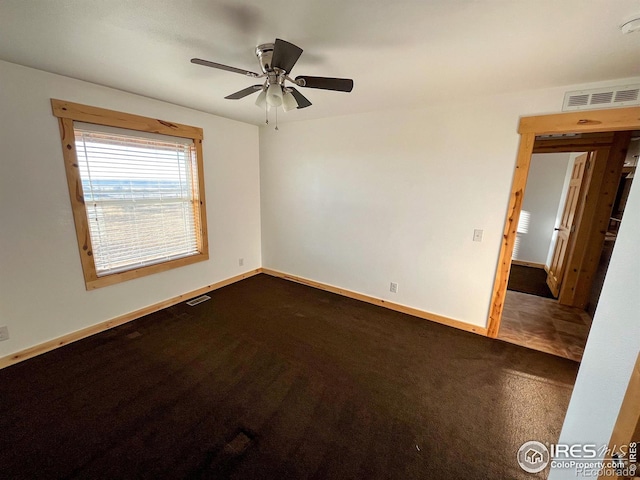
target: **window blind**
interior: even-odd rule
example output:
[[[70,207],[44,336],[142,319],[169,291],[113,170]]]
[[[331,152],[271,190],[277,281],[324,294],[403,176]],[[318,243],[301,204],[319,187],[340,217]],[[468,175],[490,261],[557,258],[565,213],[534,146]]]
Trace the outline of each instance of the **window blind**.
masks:
[[[199,201],[196,156],[193,140],[163,135],[75,122],[74,127],[78,163],[88,221],[96,273],[98,277],[197,254],[199,231]]]

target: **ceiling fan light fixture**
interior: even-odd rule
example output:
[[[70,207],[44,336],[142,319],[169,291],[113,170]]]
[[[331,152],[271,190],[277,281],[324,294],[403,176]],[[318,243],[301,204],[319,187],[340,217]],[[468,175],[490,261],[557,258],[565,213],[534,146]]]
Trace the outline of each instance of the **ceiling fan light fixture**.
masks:
[[[282,106],[284,111],[286,112],[298,108],[298,103],[295,98],[292,94],[291,92],[285,92],[283,96],[283,101]]]
[[[270,106],[274,107],[278,107],[282,105],[283,99],[282,87],[278,84],[271,84],[268,89],[266,93],[266,101]]]
[[[262,109],[266,108],[267,102],[267,94],[265,90],[262,90],[258,96],[256,100],[255,104]]]

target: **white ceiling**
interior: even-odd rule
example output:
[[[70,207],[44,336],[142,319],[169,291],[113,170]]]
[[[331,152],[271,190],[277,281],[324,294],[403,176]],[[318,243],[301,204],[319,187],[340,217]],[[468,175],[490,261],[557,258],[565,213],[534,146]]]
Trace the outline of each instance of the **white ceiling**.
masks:
[[[640,33],[623,35],[618,27],[631,16],[640,13],[640,0],[301,0],[295,1],[141,0],[0,0],[0,59],[88,81],[255,124],[264,122],[264,112],[254,105],[254,96],[239,100],[226,100],[222,97],[257,82],[237,74],[190,64],[189,59],[198,57],[253,71],[260,71],[254,52],[255,45],[272,41],[278,36],[305,49],[292,74],[354,78],[355,86],[351,94],[300,88],[314,105],[306,109],[280,114],[280,121],[293,121],[397,107],[415,106],[457,97],[574,84],[640,75]]]

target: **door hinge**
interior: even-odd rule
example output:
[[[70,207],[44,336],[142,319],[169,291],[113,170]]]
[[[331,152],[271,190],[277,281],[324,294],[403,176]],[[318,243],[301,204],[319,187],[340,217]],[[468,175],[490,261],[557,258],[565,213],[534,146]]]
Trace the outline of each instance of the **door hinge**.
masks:
[[[576,229],[575,225],[572,225],[570,231],[571,233],[575,232],[575,227]]]
[[[591,163],[591,159],[588,159],[586,162],[585,169],[588,170],[590,169]]]

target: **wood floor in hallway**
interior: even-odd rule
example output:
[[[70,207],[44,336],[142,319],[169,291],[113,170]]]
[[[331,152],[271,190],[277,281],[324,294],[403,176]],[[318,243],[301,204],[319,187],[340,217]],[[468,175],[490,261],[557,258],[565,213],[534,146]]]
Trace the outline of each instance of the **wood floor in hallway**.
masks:
[[[580,309],[561,305],[554,299],[545,298],[509,290],[506,295],[503,315],[498,338],[505,341],[580,362],[584,351],[592,320],[588,313]]]

